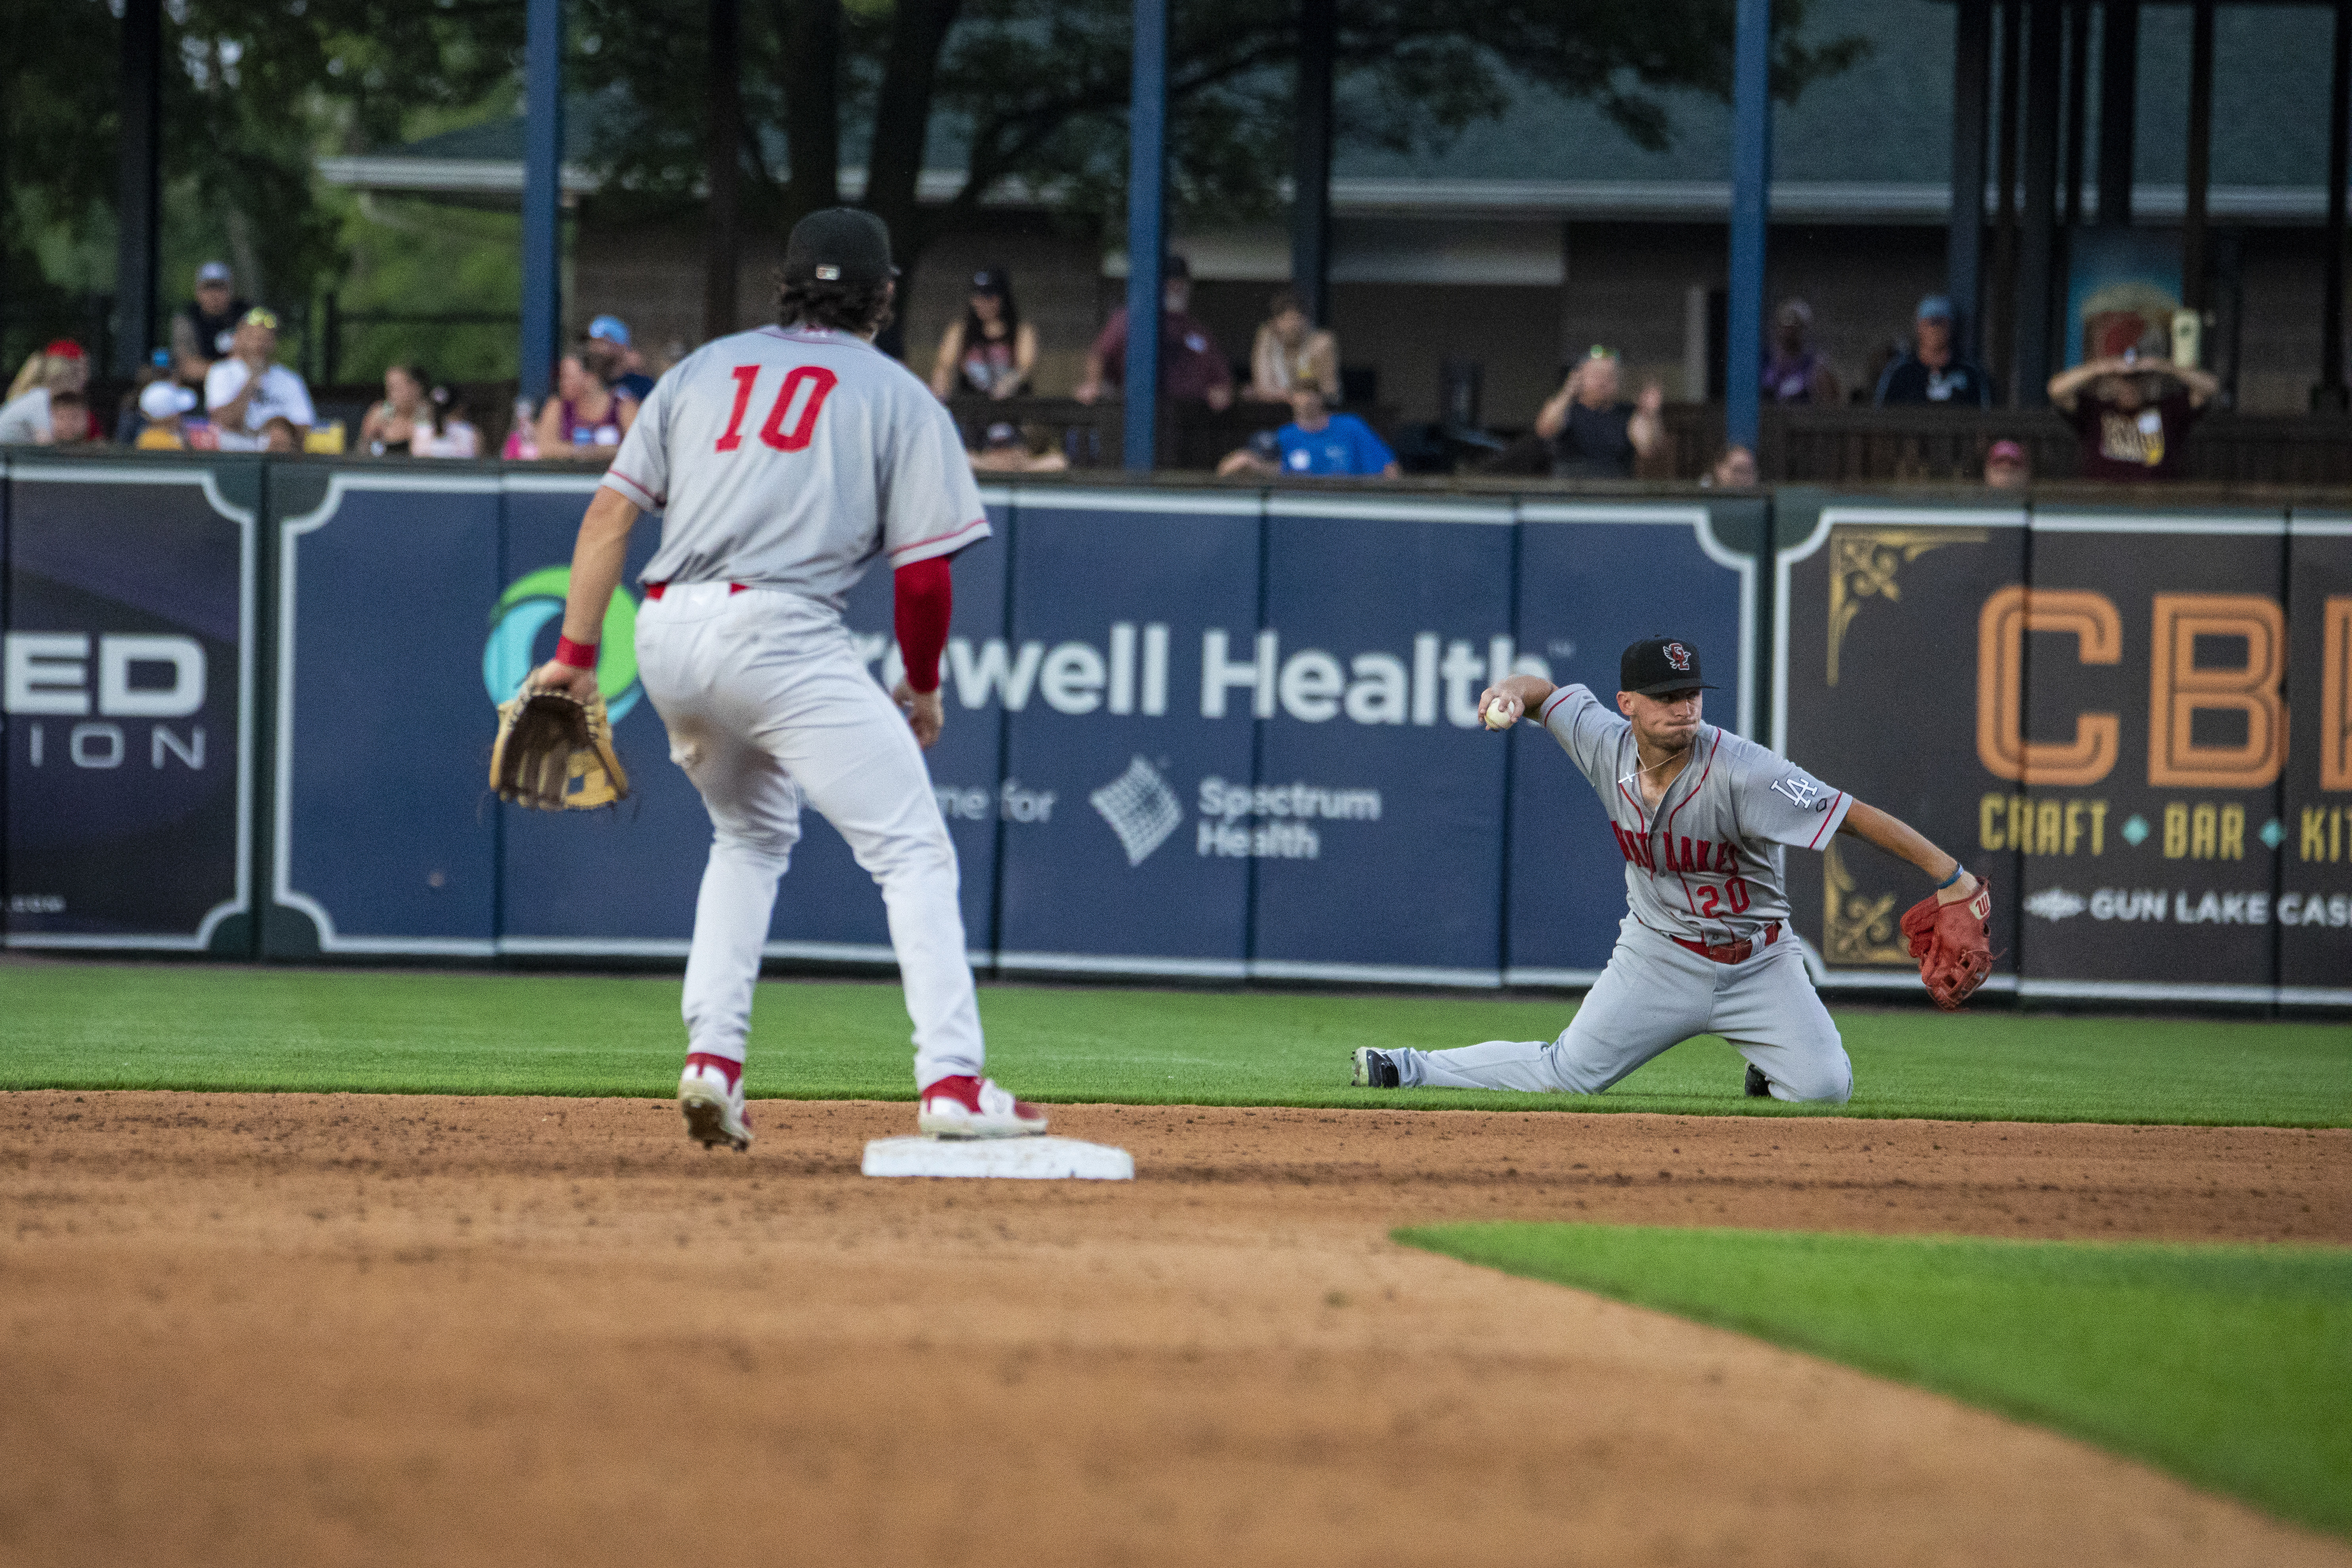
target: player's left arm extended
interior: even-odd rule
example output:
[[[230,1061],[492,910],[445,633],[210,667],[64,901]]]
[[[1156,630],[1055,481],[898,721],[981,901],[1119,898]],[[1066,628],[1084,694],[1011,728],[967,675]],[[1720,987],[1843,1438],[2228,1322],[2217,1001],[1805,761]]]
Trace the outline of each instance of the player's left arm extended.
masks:
[[[1923,983],[1939,1007],[1949,1010],[1961,1006],[1990,975],[1992,961],[1990,947],[1990,893],[1955,859],[1901,820],[1857,800],[1853,803],[1838,831],[1856,837],[1918,867],[1941,886],[1905,912],[1898,924],[1911,956],[1920,963]]]
[[[1959,871],[1958,877],[1937,894],[1939,903],[1957,902],[1972,895],[1978,887],[1975,877],[1961,868],[1958,860],[1897,817],[1855,799],[1837,831],[1863,839],[1892,856],[1916,865],[1939,885]]]
[[[528,684],[533,688],[563,690],[584,703],[596,693],[596,650],[606,610],[624,573],[630,534],[640,516],[640,509],[610,488],[596,489],[583,518],[571,568],[559,656],[536,669]]]

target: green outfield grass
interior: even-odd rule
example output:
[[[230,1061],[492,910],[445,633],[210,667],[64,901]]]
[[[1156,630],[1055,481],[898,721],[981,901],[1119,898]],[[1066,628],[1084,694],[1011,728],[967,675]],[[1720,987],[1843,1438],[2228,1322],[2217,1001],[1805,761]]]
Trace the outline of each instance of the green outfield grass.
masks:
[[[0,963],[0,1088],[135,1088],[665,1096],[673,1090],[683,1042],[677,977],[293,970],[109,963]],[[1039,1100],[1628,1110],[1780,1115],[1817,1113],[1739,1096],[1740,1058],[1713,1037],[1677,1047],[1603,1098],[1346,1089],[1349,1052],[1358,1045],[1435,1048],[1488,1039],[1550,1037],[1567,1024],[1571,1004],[1494,998],[1129,990],[1006,985],[982,988],[992,1073]],[[1845,1010],[1839,1015],[1858,1081],[1848,1116],[2352,1126],[2352,1025]],[[895,983],[791,981],[762,984],[755,1005],[751,1092],[767,1097],[910,1099],[908,1023]]]
[[[2324,1531],[2352,1536],[2352,1249],[2292,1247],[2122,1245],[1532,1224],[1481,1224],[1398,1231],[1398,1240],[1514,1274],[1567,1284],[1757,1336],[2075,1435]]]

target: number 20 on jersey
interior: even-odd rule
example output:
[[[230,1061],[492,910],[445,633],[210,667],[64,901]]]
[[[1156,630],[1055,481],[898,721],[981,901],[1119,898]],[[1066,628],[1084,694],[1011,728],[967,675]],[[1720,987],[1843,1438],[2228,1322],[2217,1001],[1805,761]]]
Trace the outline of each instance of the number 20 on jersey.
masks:
[[[802,365],[786,371],[757,437],[770,448],[788,452],[803,450],[809,445],[822,406],[838,382],[835,374],[820,366]],[[735,366],[730,373],[737,386],[726,431],[714,443],[717,452],[731,452],[741,447],[741,429],[763,367],[758,364]]]

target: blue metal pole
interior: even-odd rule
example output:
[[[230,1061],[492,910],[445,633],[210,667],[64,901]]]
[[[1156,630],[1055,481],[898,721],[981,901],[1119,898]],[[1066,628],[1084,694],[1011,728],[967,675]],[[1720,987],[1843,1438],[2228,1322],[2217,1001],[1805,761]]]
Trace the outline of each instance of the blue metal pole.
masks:
[[[562,0],[527,0],[525,69],[526,79],[524,180],[522,208],[522,311],[520,359],[520,394],[536,407],[550,393],[561,326],[561,164],[562,147]]]
[[[1145,473],[1155,468],[1155,438],[1160,336],[1166,154],[1168,0],[1134,0],[1130,136],[1128,316],[1124,378],[1124,468]]]
[[[1770,160],[1769,48],[1769,0],[1737,0],[1732,126],[1729,271],[1727,308],[1727,441],[1755,450],[1758,441]]]

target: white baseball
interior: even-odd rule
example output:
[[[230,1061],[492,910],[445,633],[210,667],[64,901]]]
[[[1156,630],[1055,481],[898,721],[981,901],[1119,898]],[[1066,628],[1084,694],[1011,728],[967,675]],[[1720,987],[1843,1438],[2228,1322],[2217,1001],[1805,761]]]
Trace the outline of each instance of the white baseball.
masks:
[[[1498,731],[1507,728],[1512,721],[1503,698],[1497,698],[1488,704],[1484,715],[1484,722],[1488,729]]]

